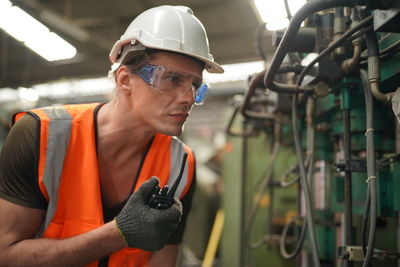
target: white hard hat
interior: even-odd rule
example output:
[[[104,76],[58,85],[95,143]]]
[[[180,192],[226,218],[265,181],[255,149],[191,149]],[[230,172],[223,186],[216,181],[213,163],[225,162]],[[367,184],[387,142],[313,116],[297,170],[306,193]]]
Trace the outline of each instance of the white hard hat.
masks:
[[[211,73],[224,73],[223,69],[219,64],[215,63],[212,55],[209,50],[209,45],[205,29],[201,22],[193,15],[193,11],[188,7],[182,6],[172,6],[165,5],[153,8],[145,11],[135,18],[121,37],[114,45],[109,56],[110,60],[113,64],[111,72],[117,69],[125,56],[129,51],[140,50],[147,48],[157,49],[171,51],[187,55],[195,58],[205,63],[205,69]],[[122,52],[122,48],[130,43],[132,47]]]

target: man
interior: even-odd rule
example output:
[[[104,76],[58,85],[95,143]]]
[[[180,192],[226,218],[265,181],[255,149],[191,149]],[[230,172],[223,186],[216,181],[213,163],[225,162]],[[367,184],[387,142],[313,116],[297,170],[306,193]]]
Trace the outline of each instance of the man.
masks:
[[[194,188],[194,176],[195,168],[193,152],[185,145],[172,136],[179,136],[193,104],[200,104],[204,98],[207,88],[202,82],[202,70],[221,74],[224,70],[212,60],[204,27],[189,8],[180,6],[160,6],[146,11],[135,19],[111,50],[110,58],[113,65],[109,75],[115,80],[116,86],[114,97],[106,104],[71,105],[38,109],[15,115],[16,122],[9,134],[0,159],[0,266],[175,266],[178,248],[182,235]],[[155,205],[149,205],[152,194],[158,191],[157,185],[173,184],[179,173],[183,174],[171,206],[167,205],[160,209]]]

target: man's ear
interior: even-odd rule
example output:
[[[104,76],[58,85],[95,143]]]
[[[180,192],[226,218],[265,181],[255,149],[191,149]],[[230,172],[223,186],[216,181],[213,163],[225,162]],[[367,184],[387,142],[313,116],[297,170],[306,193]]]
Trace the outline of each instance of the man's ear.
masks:
[[[126,66],[121,66],[116,72],[116,80],[117,88],[119,88],[120,89],[122,93],[129,95],[131,92],[131,75],[132,75],[129,70]]]

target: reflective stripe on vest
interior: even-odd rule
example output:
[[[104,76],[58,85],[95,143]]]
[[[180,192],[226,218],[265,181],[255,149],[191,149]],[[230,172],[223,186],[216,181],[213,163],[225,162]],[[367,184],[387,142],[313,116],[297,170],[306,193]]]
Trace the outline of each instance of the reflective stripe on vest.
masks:
[[[43,195],[48,201],[48,208],[40,236],[44,236],[48,238],[66,238],[92,230],[104,224],[102,210],[100,184],[98,173],[93,117],[94,109],[99,104],[84,104],[82,105],[70,105],[37,109],[30,112],[40,119],[40,150],[38,174],[39,186]],[[160,178],[160,185],[172,184],[179,174],[184,152],[188,152],[188,158],[181,181],[174,196],[181,198],[186,194],[191,184],[194,173],[194,158],[193,153],[189,148],[176,138],[168,136],[157,134],[145,158],[135,189],[139,188],[142,183],[154,175]],[[110,255],[109,266],[145,266],[151,253],[135,249],[126,248]],[[20,113],[14,118],[18,119],[25,113]],[[88,266],[96,266],[95,262]]]
[[[42,110],[49,116],[49,130],[47,147],[46,152],[46,159],[43,178],[43,182],[46,188],[47,193],[51,201],[49,201],[44,224],[42,229],[46,229],[53,218],[56,210],[58,199],[58,192],[64,160],[71,133],[72,117],[65,108],[61,107],[42,108]]]
[[[168,185],[172,186],[177,178],[178,178],[179,173],[181,170],[181,162],[183,161],[184,151],[185,153],[182,143],[176,138],[172,138],[171,147],[171,172],[170,177],[168,181]],[[188,160],[184,166],[184,171],[182,177],[182,178],[175,193],[175,197],[179,197],[183,191],[186,186],[188,181],[187,177],[188,175]]]

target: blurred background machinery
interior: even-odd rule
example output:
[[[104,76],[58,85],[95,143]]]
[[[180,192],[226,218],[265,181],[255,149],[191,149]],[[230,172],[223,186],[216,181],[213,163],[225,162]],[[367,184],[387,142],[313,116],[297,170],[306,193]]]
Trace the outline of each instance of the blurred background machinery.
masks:
[[[11,113],[39,106],[100,101],[105,101],[113,86],[105,77],[109,67],[107,56],[112,45],[109,40],[115,40],[134,17],[145,9],[162,4],[187,5],[204,22],[216,60],[224,65],[227,73],[221,76],[204,76],[210,81],[212,89],[204,106],[193,111],[182,138],[196,151],[198,186],[184,239],[178,266],[188,267],[203,266],[239,267],[250,266],[400,266],[400,89],[400,0],[292,0],[164,1],[152,0],[88,1],[0,0],[0,52],[0,147],[8,132]],[[28,13],[75,47],[70,59],[47,60],[27,48],[31,40],[25,38],[20,26],[15,37],[5,26],[16,25],[3,18],[18,11],[16,7]],[[277,20],[287,26],[279,27],[271,20],[277,13],[274,8],[279,4],[285,16]]]
[[[399,234],[399,126],[399,64],[400,54],[399,1],[309,1],[292,16],[288,8],[289,25],[285,30],[273,32],[272,42],[277,48],[272,57],[265,58],[265,70],[251,77],[246,93],[233,104],[232,116],[226,130],[231,150],[225,153],[223,163],[224,191],[223,200],[226,217],[225,231],[238,234],[222,236],[222,266],[399,266],[400,253]]]

